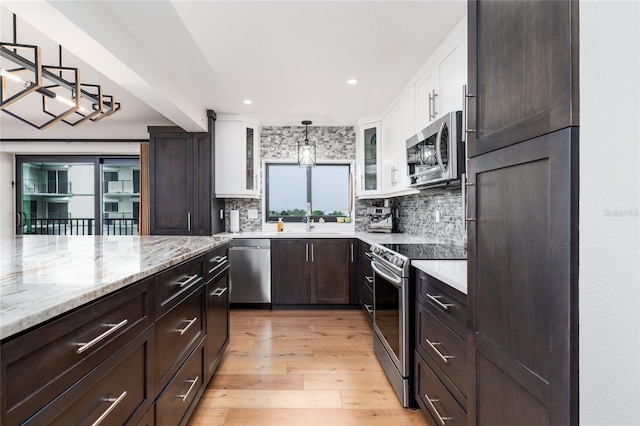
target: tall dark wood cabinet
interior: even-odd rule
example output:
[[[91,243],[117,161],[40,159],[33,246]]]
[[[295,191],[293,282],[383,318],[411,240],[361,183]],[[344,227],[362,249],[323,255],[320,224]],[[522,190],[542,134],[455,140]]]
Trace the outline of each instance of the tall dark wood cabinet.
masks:
[[[522,1],[479,1],[471,0],[468,9],[468,90],[469,94],[468,105],[469,128],[476,131],[468,134],[468,152],[471,157],[571,126],[578,126],[578,1],[551,1],[526,0]]]
[[[477,130],[468,135],[469,162],[468,167],[468,355],[471,372],[467,409],[468,425],[578,425],[578,355],[577,264],[579,176],[578,172],[577,1],[470,1],[469,6],[469,91],[467,128]]]
[[[177,127],[149,127],[150,139],[150,233],[156,235],[211,235],[211,201],[212,197],[211,186],[211,141],[209,133],[188,133]]]

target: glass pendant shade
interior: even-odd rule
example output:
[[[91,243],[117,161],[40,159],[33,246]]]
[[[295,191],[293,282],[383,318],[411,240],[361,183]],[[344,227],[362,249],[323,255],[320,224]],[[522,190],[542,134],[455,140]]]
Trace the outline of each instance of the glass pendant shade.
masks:
[[[308,131],[307,126],[313,122],[306,120],[301,123],[305,125],[305,137],[304,141],[298,141],[298,163],[300,167],[308,167],[315,166],[316,162],[316,143],[308,140]]]

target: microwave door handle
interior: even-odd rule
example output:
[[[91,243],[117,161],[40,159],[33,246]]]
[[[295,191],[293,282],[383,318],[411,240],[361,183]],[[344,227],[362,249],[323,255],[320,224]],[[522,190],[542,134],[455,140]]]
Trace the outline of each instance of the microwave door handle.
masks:
[[[443,130],[446,123],[447,122],[443,121],[438,131],[436,139],[436,156],[438,163],[439,166],[443,174],[446,172],[441,154],[441,139]]]

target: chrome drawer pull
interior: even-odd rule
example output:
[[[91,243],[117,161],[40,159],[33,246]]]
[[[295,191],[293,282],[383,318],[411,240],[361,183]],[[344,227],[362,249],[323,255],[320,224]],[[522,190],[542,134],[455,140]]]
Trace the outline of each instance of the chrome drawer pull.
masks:
[[[424,396],[426,400],[429,404],[432,410],[433,410],[437,417],[441,425],[445,425],[446,420],[450,420],[453,418],[449,417],[442,417],[434,405],[433,402],[439,402],[439,399],[431,399],[425,392]]]
[[[227,289],[227,287],[223,288],[218,287],[209,295],[211,296],[215,296],[220,297]]]
[[[188,325],[183,329],[181,330],[175,330],[179,332],[181,336],[184,335],[187,330],[195,323],[198,318],[197,316],[193,319],[188,321]]]
[[[373,284],[373,277],[365,276],[365,279],[371,284]]]
[[[78,343],[79,348],[76,350],[77,354],[80,354],[87,350],[102,340],[114,333],[118,330],[125,326],[129,320],[125,319],[117,324],[106,324],[106,326],[110,327],[109,329],[92,340],[86,343]]]
[[[199,278],[198,274],[193,274],[195,275],[189,276],[184,280],[185,281],[179,280],[178,283],[180,287],[180,288],[184,288],[186,286],[190,284]]]
[[[440,296],[434,296],[427,293],[426,296],[430,299],[440,307],[445,310],[448,310],[448,308],[454,306],[453,304],[445,304],[439,301],[438,299],[442,297]]]
[[[364,306],[368,313],[371,314],[373,313],[372,305],[364,304]]]
[[[117,399],[111,398],[110,398],[105,401],[109,402],[113,402],[92,425],[92,426],[96,426],[100,424],[116,407],[127,395],[127,391],[123,391],[123,392]]]
[[[195,385],[198,382],[199,376],[196,376],[196,378],[192,380],[186,380],[186,382],[191,382],[191,384],[189,388],[185,394],[183,395],[178,395],[177,397],[182,399],[183,403],[185,401]]]
[[[212,257],[211,261],[215,262],[217,265],[210,269],[208,270],[209,274],[210,274],[220,267],[222,263],[223,264],[226,263],[227,259],[227,256],[217,256],[213,258]]]
[[[435,346],[437,345],[441,345],[441,343],[439,342],[432,343],[429,339],[425,339],[425,340],[437,354],[445,363],[448,363],[448,359],[455,358],[452,356],[446,356],[441,353]]]

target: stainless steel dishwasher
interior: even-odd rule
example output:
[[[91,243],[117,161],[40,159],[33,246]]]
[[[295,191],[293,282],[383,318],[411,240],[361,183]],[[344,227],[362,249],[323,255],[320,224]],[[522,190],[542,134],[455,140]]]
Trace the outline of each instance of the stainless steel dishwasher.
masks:
[[[230,303],[238,307],[270,307],[271,301],[271,272],[270,239],[233,239],[230,243],[229,251],[230,273]]]

